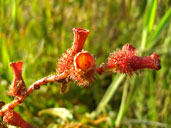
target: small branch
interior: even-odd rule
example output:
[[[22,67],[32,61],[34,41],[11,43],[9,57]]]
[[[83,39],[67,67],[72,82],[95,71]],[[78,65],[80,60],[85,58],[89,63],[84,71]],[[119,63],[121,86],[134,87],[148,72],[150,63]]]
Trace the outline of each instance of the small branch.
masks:
[[[65,71],[64,73],[57,75],[57,74],[49,76],[47,76],[33,83],[27,90],[25,95],[18,97],[16,96],[14,100],[10,103],[9,103],[3,107],[2,108],[0,111],[0,117],[3,116],[4,113],[8,111],[13,109],[24,101],[24,99],[28,96],[34,91],[37,89],[39,89],[41,85],[46,85],[47,83],[62,82],[62,83],[65,82],[67,81],[65,81],[68,75]]]
[[[96,67],[96,72],[100,75],[101,75],[105,72],[114,70],[116,67],[111,65],[103,64],[99,67]]]
[[[26,94],[27,96],[31,94],[29,93],[32,93],[35,89],[39,89],[41,85],[46,85],[48,83],[61,82],[65,81],[68,75],[65,71],[64,73],[57,75],[56,74],[54,75],[45,77],[33,83],[27,90]]]

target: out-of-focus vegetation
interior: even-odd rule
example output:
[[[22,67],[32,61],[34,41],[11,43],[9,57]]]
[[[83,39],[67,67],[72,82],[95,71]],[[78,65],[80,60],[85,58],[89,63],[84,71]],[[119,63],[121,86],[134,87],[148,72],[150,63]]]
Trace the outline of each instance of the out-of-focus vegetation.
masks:
[[[91,31],[86,41],[84,48],[93,54],[96,58],[97,66],[106,61],[109,54],[126,43],[134,45],[142,56],[149,55],[155,51],[159,54],[161,61],[162,68],[158,71],[148,70],[144,70],[131,77],[113,73],[107,73],[101,76],[96,76],[97,80],[89,87],[85,88],[80,88],[74,83],[69,84],[70,88],[68,89],[66,94],[60,94],[59,84],[54,84],[42,87],[27,98],[22,105],[14,109],[19,112],[28,122],[39,128],[73,127],[94,128],[111,128],[117,126],[124,128],[128,127],[132,128],[137,127],[149,128],[150,127],[164,127],[171,125],[171,58],[171,0],[107,0],[105,1],[99,0],[31,0],[0,0],[0,94],[0,101],[4,101],[7,103],[14,99],[11,97],[7,96],[7,91],[12,79],[12,72],[9,66],[9,62],[16,61],[23,61],[23,74],[27,87],[33,82],[47,75],[55,73],[57,60],[65,50],[71,47],[73,39],[72,27],[76,27],[85,28]]]

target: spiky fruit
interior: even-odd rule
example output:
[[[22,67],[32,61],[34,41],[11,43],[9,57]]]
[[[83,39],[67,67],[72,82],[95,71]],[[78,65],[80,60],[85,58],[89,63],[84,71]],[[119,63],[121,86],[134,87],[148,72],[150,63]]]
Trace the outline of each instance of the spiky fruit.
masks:
[[[95,60],[93,56],[89,53],[87,51],[83,51],[79,53],[74,57],[74,65],[71,69],[70,71],[70,75],[71,79],[79,83],[77,84],[80,85],[86,86],[90,84],[91,81],[92,83],[94,78],[95,80],[94,74],[96,65],[95,67]]]
[[[133,72],[135,72],[140,69],[146,68],[158,70],[161,68],[159,57],[156,53],[154,53],[150,56],[145,57],[141,57],[136,55],[137,53],[136,49],[131,45],[129,44],[127,44],[123,46],[122,50],[118,50],[114,53],[111,53],[108,59],[108,65],[106,69],[109,70],[114,70],[116,72],[132,75]]]
[[[67,72],[70,70],[73,65],[74,57],[77,53],[82,51],[85,41],[89,33],[89,31],[85,29],[77,28],[73,28],[74,36],[74,40],[72,48],[66,51],[58,61],[58,67],[57,72],[59,73],[63,73],[64,71]]]
[[[74,35],[74,42],[72,47],[70,48],[72,49],[67,50],[65,54],[63,54],[61,58],[58,61],[58,67],[57,71],[59,74],[65,72],[66,72],[69,74],[69,78],[73,80],[74,81],[78,82],[78,85],[82,85],[85,86],[90,84],[90,81],[91,83],[93,78],[94,80],[94,74],[93,76],[95,69],[95,60],[93,56],[89,53],[86,51],[82,50],[86,39],[89,33],[89,31],[84,29],[79,28],[75,28],[73,29]]]

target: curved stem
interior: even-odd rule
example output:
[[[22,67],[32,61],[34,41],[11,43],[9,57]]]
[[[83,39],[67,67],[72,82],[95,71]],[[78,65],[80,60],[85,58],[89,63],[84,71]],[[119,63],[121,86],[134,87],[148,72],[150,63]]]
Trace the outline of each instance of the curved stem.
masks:
[[[25,95],[18,97],[16,96],[14,100],[3,107],[2,108],[0,111],[0,117],[3,116],[4,113],[8,111],[13,109],[24,101],[24,99],[28,96],[34,91],[37,89],[39,89],[41,85],[46,85],[48,83],[61,82],[65,81],[68,75],[65,71],[64,73],[60,74],[57,75],[57,74],[49,76],[47,76],[33,83],[27,90]]]

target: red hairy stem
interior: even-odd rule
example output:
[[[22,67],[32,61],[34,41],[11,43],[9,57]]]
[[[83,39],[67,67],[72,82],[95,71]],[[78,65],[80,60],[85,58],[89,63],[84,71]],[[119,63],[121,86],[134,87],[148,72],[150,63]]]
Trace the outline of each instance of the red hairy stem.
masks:
[[[66,72],[64,72],[58,75],[57,74],[50,76],[45,77],[33,83],[27,90],[26,94],[27,96],[31,94],[29,93],[32,93],[35,89],[39,89],[41,85],[46,85],[47,83],[60,82],[61,82],[61,81],[66,79],[68,75]]]
[[[103,65],[99,67],[96,67],[95,71],[100,75],[102,75],[104,72],[114,70],[116,66],[114,65]]]
[[[0,111],[0,117],[3,116],[4,113],[15,108],[15,107],[23,102],[25,98],[31,94],[31,93],[37,89],[39,89],[41,85],[46,85],[47,83],[60,82],[61,82],[67,78],[68,74],[64,72],[63,74],[56,75],[56,74],[54,75],[45,77],[35,82],[27,89],[26,94],[19,97],[16,96],[14,100],[10,103],[6,105],[3,107],[2,108]]]
[[[3,119],[4,122],[10,125],[19,126],[17,127],[26,128],[36,128],[30,124],[23,119],[19,113],[14,111],[15,110],[11,110],[9,111],[8,111],[4,114]]]

